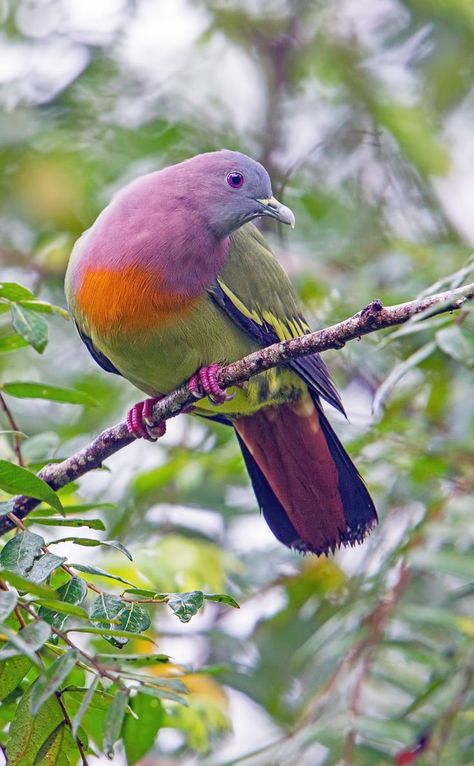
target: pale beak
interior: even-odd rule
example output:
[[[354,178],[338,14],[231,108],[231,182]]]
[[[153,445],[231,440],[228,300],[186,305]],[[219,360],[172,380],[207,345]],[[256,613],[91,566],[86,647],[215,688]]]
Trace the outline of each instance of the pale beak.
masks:
[[[295,223],[295,218],[294,214],[290,208],[282,204],[274,197],[264,199],[262,198],[256,200],[266,208],[261,213],[273,217],[282,223],[289,225],[294,229]]]

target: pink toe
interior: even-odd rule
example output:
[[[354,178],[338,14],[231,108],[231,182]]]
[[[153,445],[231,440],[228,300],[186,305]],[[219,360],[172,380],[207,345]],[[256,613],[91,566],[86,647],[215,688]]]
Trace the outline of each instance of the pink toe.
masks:
[[[188,389],[190,390],[191,394],[195,396],[199,396],[200,392],[200,384],[199,386],[200,380],[198,374],[194,374],[190,379],[188,383]]]

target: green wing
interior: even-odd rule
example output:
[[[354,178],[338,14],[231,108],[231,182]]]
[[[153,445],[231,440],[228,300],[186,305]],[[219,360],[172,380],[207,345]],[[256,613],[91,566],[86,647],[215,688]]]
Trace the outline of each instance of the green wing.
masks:
[[[265,346],[309,333],[311,329],[302,315],[295,292],[287,275],[276,259],[260,232],[253,224],[248,224],[232,234],[230,255],[211,292],[213,298],[241,329],[260,345]],[[328,370],[318,354],[313,354],[290,362],[288,366],[318,395],[322,397],[344,414],[344,410],[339,395],[332,382]]]

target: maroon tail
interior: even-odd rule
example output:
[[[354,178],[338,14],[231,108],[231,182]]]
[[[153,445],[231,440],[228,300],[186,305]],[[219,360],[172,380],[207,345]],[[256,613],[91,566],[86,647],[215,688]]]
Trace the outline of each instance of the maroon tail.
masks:
[[[298,401],[277,406],[269,406],[250,416],[237,419],[234,423],[258,501],[267,522],[277,538],[290,547],[319,554],[326,553],[343,544],[354,544],[361,541],[377,521],[374,505],[361,478],[321,410],[308,393]]]

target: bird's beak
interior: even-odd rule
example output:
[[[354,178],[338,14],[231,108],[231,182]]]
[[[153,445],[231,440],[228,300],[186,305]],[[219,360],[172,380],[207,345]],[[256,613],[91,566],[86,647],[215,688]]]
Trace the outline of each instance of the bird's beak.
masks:
[[[274,196],[269,198],[261,198],[257,200],[266,209],[261,212],[265,215],[268,215],[285,224],[290,225],[293,229],[295,225],[295,216],[291,209],[280,203]]]

